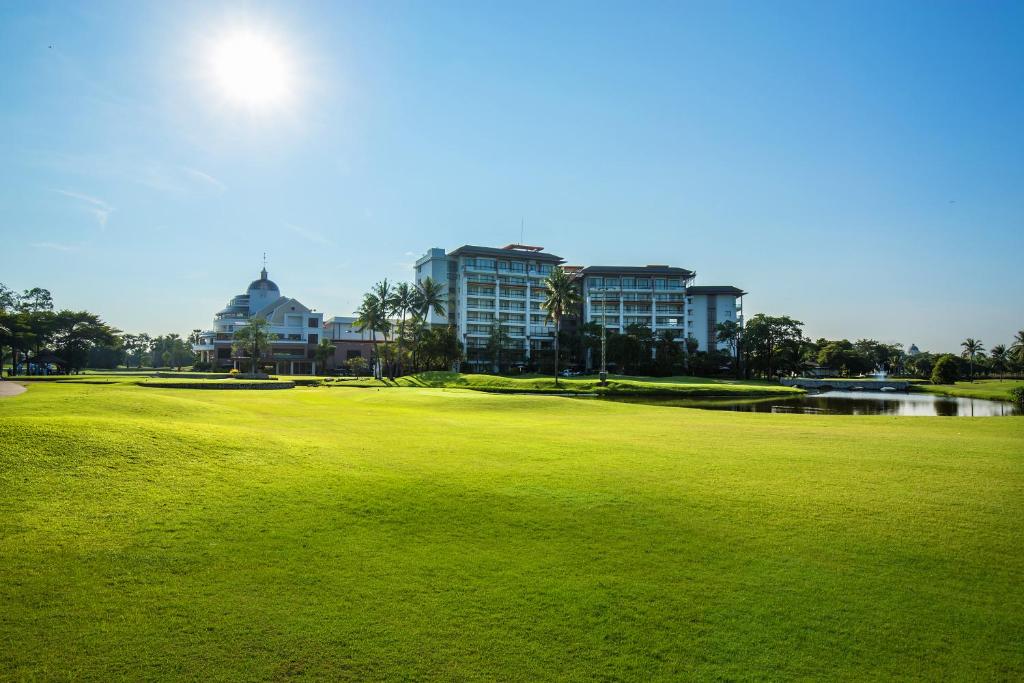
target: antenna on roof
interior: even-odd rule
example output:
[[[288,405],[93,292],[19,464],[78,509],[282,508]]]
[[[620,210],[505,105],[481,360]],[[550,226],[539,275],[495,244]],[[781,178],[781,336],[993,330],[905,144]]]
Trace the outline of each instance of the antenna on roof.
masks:
[[[263,267],[265,268],[267,263],[267,259],[266,252],[263,252]]]
[[[521,231],[520,242],[518,243],[523,244],[525,241],[524,235],[525,225],[525,219],[521,217]]]

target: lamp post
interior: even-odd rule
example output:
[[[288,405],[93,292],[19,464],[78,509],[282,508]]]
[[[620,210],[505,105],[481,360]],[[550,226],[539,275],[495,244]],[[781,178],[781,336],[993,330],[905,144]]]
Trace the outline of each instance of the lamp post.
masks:
[[[605,295],[606,289],[602,289],[602,316],[601,339],[601,365],[599,374],[600,386],[606,386],[607,382],[606,351],[606,312],[607,298]]]

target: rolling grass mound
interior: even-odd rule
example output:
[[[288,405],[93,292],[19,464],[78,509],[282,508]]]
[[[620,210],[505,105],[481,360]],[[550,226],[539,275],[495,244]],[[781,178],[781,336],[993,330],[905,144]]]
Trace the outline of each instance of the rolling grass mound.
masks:
[[[560,378],[557,386],[552,376],[509,377],[479,374],[463,374],[451,372],[426,372],[391,380],[346,380],[337,382],[335,386],[386,386],[466,389],[496,393],[546,393],[694,397],[705,396],[772,396],[802,394],[803,390],[769,383],[690,377],[650,378],[635,378],[624,376],[610,376],[607,386],[601,386],[598,378],[594,376],[579,378]]]
[[[14,680],[271,680],[293,678],[320,680],[1018,680],[1024,677],[1024,420],[746,414],[429,388],[380,391],[173,391],[157,386],[40,383],[0,406],[0,678]]]
[[[935,385],[922,383],[913,385],[913,390],[950,396],[959,397],[1009,401],[1012,400],[1011,391],[1016,388],[1024,388],[1024,380],[1017,379],[1013,380],[977,380],[973,382],[967,381],[957,382],[952,385]]]

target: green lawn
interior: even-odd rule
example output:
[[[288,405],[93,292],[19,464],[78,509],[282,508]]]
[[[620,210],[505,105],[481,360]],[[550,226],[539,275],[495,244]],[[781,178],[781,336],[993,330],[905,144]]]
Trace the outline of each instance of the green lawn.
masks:
[[[346,390],[325,387],[272,391],[185,391],[120,384],[36,383],[23,395],[0,402],[0,680],[317,679],[573,680],[840,679],[1014,680],[1024,676],[1024,418],[901,418],[753,414],[690,410],[567,398],[430,389]]]
[[[1017,387],[1024,387],[1024,380],[975,380],[974,382],[964,381],[949,385],[915,384],[913,390],[952,396],[997,400],[1011,400],[1010,390]]]

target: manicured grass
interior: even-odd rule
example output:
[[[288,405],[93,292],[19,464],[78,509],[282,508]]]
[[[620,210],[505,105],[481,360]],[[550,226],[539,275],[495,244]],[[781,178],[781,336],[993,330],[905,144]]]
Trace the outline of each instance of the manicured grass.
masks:
[[[462,374],[451,372],[428,372],[390,380],[342,378],[333,384],[337,386],[385,386],[470,389],[498,393],[579,393],[682,396],[756,396],[801,394],[803,390],[766,382],[691,377],[643,378],[610,375],[607,386],[601,386],[597,376],[560,378],[557,386],[552,376],[533,375],[521,377],[512,377],[478,374]]]
[[[1024,673],[1024,419],[884,418],[741,414],[549,397],[429,389],[194,392],[129,385],[32,384],[26,393],[0,404],[0,679],[395,679],[498,680],[873,679],[1020,679]]]
[[[1010,391],[1015,388],[1024,386],[1024,380],[1019,379],[1015,380],[981,380],[957,382],[951,385],[914,384],[913,390],[952,396],[996,400],[1011,400]]]

